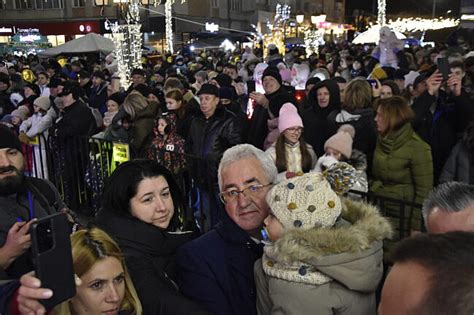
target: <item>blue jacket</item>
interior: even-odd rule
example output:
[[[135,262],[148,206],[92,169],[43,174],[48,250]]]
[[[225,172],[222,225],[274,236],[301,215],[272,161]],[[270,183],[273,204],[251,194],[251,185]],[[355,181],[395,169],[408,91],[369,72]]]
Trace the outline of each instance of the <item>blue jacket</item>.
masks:
[[[256,307],[256,293],[253,270],[254,262],[262,256],[263,245],[256,243],[226,215],[223,221],[216,226],[214,230],[182,246],[178,251],[177,258],[178,270],[180,270],[179,280],[182,293],[195,301],[214,314],[248,315],[257,314]]]

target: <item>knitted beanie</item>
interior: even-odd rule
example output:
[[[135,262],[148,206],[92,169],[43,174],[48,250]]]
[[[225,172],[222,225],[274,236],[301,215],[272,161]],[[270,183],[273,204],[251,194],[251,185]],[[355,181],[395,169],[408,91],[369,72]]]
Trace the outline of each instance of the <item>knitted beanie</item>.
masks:
[[[295,228],[308,229],[316,227],[329,227],[333,226],[337,218],[340,216],[342,208],[340,199],[336,192],[332,190],[331,186],[322,173],[311,172],[279,183],[272,187],[266,198],[272,212],[285,228]]]
[[[287,129],[293,127],[303,127],[303,123],[302,120],[297,111],[297,108],[291,103],[284,103],[279,112],[278,123],[278,128],[280,132],[281,133],[282,133]]]
[[[328,147],[338,151],[347,159],[351,158],[352,152],[353,139],[355,135],[355,130],[352,125],[347,124],[343,124],[338,130],[336,134],[331,137],[325,142],[324,149],[326,150]]]
[[[24,105],[17,108],[17,109],[11,112],[11,114],[12,116],[20,118],[22,121],[28,118],[29,111],[27,107]]]
[[[12,148],[16,149],[21,152],[22,150],[22,145],[20,141],[13,131],[8,128],[8,127],[1,124],[0,125],[0,149],[8,148]]]
[[[282,77],[281,77],[279,69],[275,66],[268,66],[263,72],[262,77],[262,81],[266,76],[270,76],[276,79],[281,86],[282,84]]]
[[[46,111],[50,108],[51,104],[50,100],[48,96],[42,96],[37,98],[36,98],[33,103],[33,104],[37,106],[43,110]]]

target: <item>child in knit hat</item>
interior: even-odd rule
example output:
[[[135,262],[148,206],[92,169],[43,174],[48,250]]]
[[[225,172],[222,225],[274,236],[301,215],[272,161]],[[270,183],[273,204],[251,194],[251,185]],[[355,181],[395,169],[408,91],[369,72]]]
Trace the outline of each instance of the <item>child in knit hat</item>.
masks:
[[[311,145],[307,144],[301,136],[303,129],[303,122],[297,111],[297,109],[292,103],[284,103],[280,110],[278,120],[278,130],[280,134],[274,143],[265,151],[275,163],[279,173],[277,177],[278,182],[294,176],[298,173],[302,173],[309,172],[314,166],[317,160],[316,155]]]
[[[52,126],[53,122],[52,118],[46,114],[51,106],[51,102],[49,96],[40,96],[33,101],[33,107],[34,111],[33,115],[26,120],[22,122],[19,129],[20,133],[18,138],[23,142],[32,145],[34,154],[33,165],[33,171],[32,175],[39,178],[48,179],[47,150],[48,129]]]
[[[269,215],[264,221],[265,228],[261,235],[267,239],[262,259],[256,262],[254,268],[257,291],[257,306],[259,314],[362,314],[367,315],[376,314],[375,292],[383,272],[382,263],[383,259],[382,240],[391,236],[391,228],[387,220],[381,216],[376,208],[366,203],[342,199],[338,196],[351,187],[354,169],[346,163],[339,163],[322,173],[309,173],[279,183],[272,188],[266,198],[271,210]]]
[[[313,171],[317,172],[321,172],[337,162],[347,162],[356,169],[356,179],[352,189],[363,192],[368,192],[368,184],[366,171],[367,165],[367,160],[365,154],[358,150],[352,148],[355,131],[354,127],[348,124],[345,124],[340,126],[336,134],[335,134],[326,141],[324,145],[325,154],[319,158]]]

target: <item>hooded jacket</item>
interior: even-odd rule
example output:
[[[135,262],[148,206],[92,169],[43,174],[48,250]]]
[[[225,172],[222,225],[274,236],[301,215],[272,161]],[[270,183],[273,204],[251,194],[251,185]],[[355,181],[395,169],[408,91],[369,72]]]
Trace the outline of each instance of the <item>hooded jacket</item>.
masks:
[[[330,132],[330,124],[327,118],[331,112],[340,110],[340,92],[336,81],[330,80],[324,80],[324,81],[317,83],[311,90],[308,96],[308,101],[309,107],[303,110],[302,119],[303,119],[304,131],[303,137],[313,148],[317,156],[322,156],[324,153],[324,144],[328,138],[332,135]],[[321,87],[326,87],[329,91],[330,96],[329,105],[324,108],[320,107],[317,100],[317,92]]]
[[[392,229],[387,219],[383,218],[376,207],[364,202],[353,201],[348,199],[343,199],[342,219],[331,228],[292,229],[285,232],[272,246],[272,258],[270,263],[267,255],[263,256],[264,267],[261,261],[257,261],[255,268],[258,297],[258,304],[259,314],[271,314],[275,313],[294,314],[375,314],[376,310],[374,293],[382,277],[383,271],[382,263],[383,259],[382,240],[391,237]],[[284,274],[297,273],[301,275],[301,266],[305,266],[310,279],[312,273],[317,273],[322,281],[311,283],[297,282],[286,280]],[[263,269],[280,268],[281,265],[283,278],[270,277],[262,273]]]

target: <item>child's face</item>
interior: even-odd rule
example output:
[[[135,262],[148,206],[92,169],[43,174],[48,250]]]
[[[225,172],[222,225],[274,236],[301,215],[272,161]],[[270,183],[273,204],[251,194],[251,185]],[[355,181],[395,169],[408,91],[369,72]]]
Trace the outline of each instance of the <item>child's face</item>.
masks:
[[[171,98],[166,98],[166,105],[168,110],[176,110],[180,108],[181,106],[181,101],[176,101],[175,99]]]
[[[327,156],[331,156],[337,160],[340,161],[342,159],[342,155],[339,151],[329,147],[327,149],[326,147],[326,152],[325,152]]]
[[[158,126],[158,131],[160,135],[165,135],[165,128],[167,125],[166,121],[163,119],[159,119]]]
[[[21,121],[21,119],[19,117],[15,116],[14,117],[13,115],[12,120],[13,125],[20,125]]]
[[[269,237],[272,242],[274,242],[280,238],[284,230],[284,228],[280,221],[272,214],[269,214],[264,220],[264,224],[266,228]]]
[[[110,100],[108,100],[107,103],[107,111],[110,112],[117,112],[118,110],[119,105],[114,101]]]
[[[40,111],[40,107],[36,106],[38,105],[33,105],[34,111],[36,113],[38,113]]]
[[[303,130],[303,128],[296,126],[298,127],[294,127],[286,129],[283,133],[284,136],[287,141],[293,144],[298,142]]]

